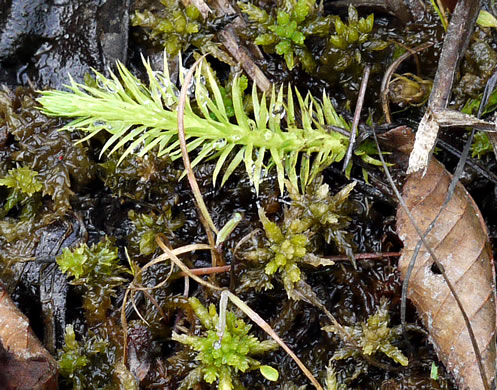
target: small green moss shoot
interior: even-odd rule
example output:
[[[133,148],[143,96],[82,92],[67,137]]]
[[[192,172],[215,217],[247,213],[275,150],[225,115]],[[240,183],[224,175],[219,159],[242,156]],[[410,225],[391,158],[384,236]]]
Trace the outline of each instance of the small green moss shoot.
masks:
[[[33,214],[29,212],[29,203],[34,194],[42,190],[42,183],[37,178],[38,174],[39,173],[27,167],[19,167],[9,170],[7,176],[0,178],[0,186],[5,186],[10,189],[8,196],[3,207],[3,212],[0,212],[0,216],[5,215],[18,204],[22,204],[24,206],[21,215],[28,214]]]
[[[306,38],[311,36],[322,37],[326,36],[330,30],[332,18],[322,16],[322,7],[318,6],[315,0],[283,0],[278,7],[273,7],[271,14],[249,2],[237,2],[240,8],[249,18],[252,27],[256,32],[255,43],[262,46],[266,52],[274,52],[284,57],[288,69],[292,70],[299,61],[306,72],[311,73],[316,70],[316,62],[311,52],[305,44]]]
[[[360,359],[361,353],[365,355],[372,355],[378,352],[382,353],[401,365],[408,366],[408,359],[399,348],[394,345],[397,339],[401,336],[402,332],[401,326],[389,327],[390,318],[388,310],[388,302],[383,298],[375,314],[368,317],[367,321],[351,326],[343,326],[348,334],[352,336],[356,343],[360,346],[362,351],[357,350],[344,339],[341,347],[334,354],[332,359],[337,360],[342,360],[352,357]],[[333,325],[322,327],[323,330],[341,335]]]
[[[131,20],[132,26],[140,26],[146,30],[151,41],[159,44],[165,48],[167,52],[174,56],[188,48],[191,43],[200,48],[202,42],[201,35],[198,34],[202,26],[202,21],[200,13],[194,5],[184,7],[179,0],[161,0],[162,8],[156,11],[152,11],[147,9],[142,12],[136,11]]]
[[[250,261],[264,264],[264,272],[271,278],[275,276],[279,276],[289,297],[294,297],[293,291],[297,283],[304,280],[300,266],[306,264],[316,267],[334,265],[332,261],[314,254],[318,247],[316,241],[323,240],[329,243],[334,243],[340,253],[344,253],[352,260],[354,259],[350,236],[347,232],[350,220],[348,216],[349,208],[348,196],[354,187],[355,183],[351,183],[333,196],[329,194],[329,186],[322,183],[322,178],[318,178],[314,183],[307,187],[307,193],[303,195],[287,184],[292,202],[284,211],[284,217],[280,224],[270,221],[261,207],[259,211],[259,217],[265,233],[263,240],[264,244],[255,249],[244,252],[244,258]],[[265,289],[274,287],[268,280],[264,285]],[[259,282],[265,279],[262,277],[258,277]]]
[[[352,261],[354,260],[352,244],[352,238],[348,232],[351,218],[349,216],[351,209],[348,199],[350,194],[355,186],[355,182],[350,183],[337,193],[331,196],[328,184],[323,184],[322,175],[307,187],[307,191],[304,195],[289,185],[289,194],[292,202],[287,215],[300,218],[309,228],[313,233],[323,237],[327,244],[334,243],[339,253],[347,255]]]
[[[156,234],[162,233],[168,236],[175,230],[183,226],[184,220],[180,218],[173,219],[171,209],[167,208],[168,209],[158,215],[153,212],[147,213],[138,213],[133,210],[128,211],[128,217],[134,226],[128,236],[128,248],[131,253],[136,253],[142,256],[152,255],[157,250],[158,246],[155,239]]]
[[[472,148],[472,157],[476,157],[480,159],[487,154],[493,152],[493,147],[490,141],[486,132],[479,131],[475,133]],[[483,95],[478,96],[480,97],[469,99],[464,106],[461,111],[466,114],[473,115],[477,115],[480,106]],[[494,112],[497,108],[497,91],[493,91],[489,96],[487,104],[482,112],[481,116],[487,115]]]
[[[264,271],[268,276],[272,277],[276,275],[280,276],[284,287],[289,297],[293,296],[293,290],[296,284],[303,278],[300,265],[305,263],[316,267],[321,266],[333,265],[334,262],[320,257],[312,253],[312,249],[310,238],[313,234],[310,230],[311,224],[311,220],[304,220],[297,218],[285,218],[281,226],[269,220],[265,214],[263,209],[259,208],[259,217],[264,229],[267,245],[244,253],[244,258],[250,261],[263,262],[265,265]],[[272,288],[272,284],[268,281],[265,288]]]
[[[90,331],[83,337],[81,341],[77,341],[73,325],[67,325],[65,331],[65,344],[62,351],[60,351],[58,360],[59,366],[59,371],[62,378],[61,383],[74,390],[96,389],[101,390],[113,390],[117,388],[125,390],[138,390],[137,380],[132,375],[122,364],[118,357],[117,347],[108,341],[108,337],[102,337]]]
[[[255,336],[249,334],[251,325],[240,319],[232,312],[221,308],[218,316],[215,306],[211,304],[208,309],[196,298],[192,297],[188,301],[205,330],[204,335],[200,336],[173,333],[172,339],[188,346],[198,353],[195,359],[199,362],[197,367],[184,379],[180,389],[191,388],[194,384],[192,378],[202,379],[207,383],[211,384],[218,380],[218,390],[230,390],[234,388],[234,379],[246,371],[258,369],[268,380],[277,380],[277,372],[273,367],[265,366],[251,356],[260,355],[277,348],[278,344],[272,340],[259,341]],[[201,371],[201,376],[197,375]]]
[[[73,382],[75,389],[81,388],[82,384],[78,374],[84,367],[88,365],[90,361],[83,351],[82,347],[76,339],[73,326],[68,324],[65,331],[65,344],[63,348],[63,352],[58,360],[60,373],[62,376],[67,378]]]
[[[374,15],[370,14],[365,18],[359,18],[357,10],[354,6],[349,5],[347,23],[343,22],[339,16],[334,17],[335,34],[331,35],[329,39],[327,52],[324,56],[326,62],[332,63],[335,71],[343,71],[353,64],[361,64],[362,60],[362,53],[365,51],[377,51],[385,49],[388,45],[387,42],[370,37],[374,23]]]
[[[63,253],[57,257],[56,261],[62,272],[72,279],[70,283],[83,288],[83,306],[86,310],[87,316],[90,323],[104,322],[108,310],[111,306],[111,297],[115,295],[115,289],[128,280],[120,275],[130,271],[119,264],[118,250],[110,239],[106,239],[89,247],[85,243],[72,250],[68,248],[64,248]]]

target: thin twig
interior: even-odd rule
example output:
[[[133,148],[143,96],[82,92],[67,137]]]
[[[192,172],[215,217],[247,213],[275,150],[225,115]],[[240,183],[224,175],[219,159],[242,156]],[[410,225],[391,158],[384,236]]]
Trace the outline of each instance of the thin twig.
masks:
[[[355,144],[360,116],[362,109],[367,85],[369,78],[371,68],[370,65],[366,65],[363,72],[363,75],[360,87],[357,101],[355,109],[353,121],[350,135],[348,148],[345,157],[343,167],[343,171],[345,171],[351,159]]]
[[[208,267],[202,268],[190,269],[190,272],[194,275],[200,276],[203,275],[209,275],[213,274],[229,272],[232,266],[228,265],[224,265],[226,266]],[[180,278],[181,277],[187,276],[187,274],[183,272],[181,272],[177,274]]]
[[[193,77],[193,74],[196,68],[205,57],[204,55],[194,63],[188,72],[183,83],[179,97],[177,110],[178,130],[178,137],[180,145],[184,167],[187,174],[188,180],[194,196],[196,205],[199,211],[199,218],[205,229],[211,249],[212,264],[213,266],[224,265],[216,249],[215,241],[213,233],[218,234],[218,230],[214,224],[203,199],[197,182],[192,169],[187,149],[184,125],[184,114],[187,92],[189,85]]]
[[[191,273],[198,276],[205,275],[215,274],[229,272],[231,269],[231,265],[224,265],[226,266],[209,267],[189,269]],[[355,259],[364,260],[378,259],[382,259],[390,257],[400,257],[402,253],[398,252],[386,252],[384,253],[366,253],[355,255]],[[336,256],[322,256],[323,258],[334,261],[350,261],[350,257],[338,255]],[[180,272],[174,276],[181,277],[188,276],[184,272]]]
[[[297,364],[302,371],[318,390],[323,390],[320,384],[302,362],[276,333],[266,321],[264,320],[243,301],[235,295],[229,291],[216,286],[200,278],[196,275],[192,273],[190,269],[173,253],[174,251],[167,247],[159,236],[156,236],[156,242],[174,264],[184,272],[189,277],[193,279],[198,283],[208,288],[218,291],[223,291],[223,294],[228,295],[231,301],[247,315],[253,321],[259,326],[279,344],[290,356]]]
[[[295,354],[286,344],[276,333],[267,322],[263,319],[244,302],[235,295],[228,291],[229,297],[231,301],[255,322],[268,334],[282,347],[285,351],[297,364],[301,370],[312,383],[317,390],[323,390],[323,388],[312,374],[303,363]]]
[[[450,99],[452,87],[456,71],[467,47],[473,31],[480,8],[481,0],[458,0],[453,14],[444,40],[441,54],[431,92],[427,110],[419,125],[413,149],[410,155],[407,173],[411,173],[420,171],[425,172],[435,147],[439,129],[439,126],[432,114],[433,111],[446,108]]]

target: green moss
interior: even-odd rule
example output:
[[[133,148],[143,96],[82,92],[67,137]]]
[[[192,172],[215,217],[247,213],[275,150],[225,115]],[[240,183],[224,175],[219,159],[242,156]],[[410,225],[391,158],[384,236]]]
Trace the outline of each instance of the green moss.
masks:
[[[128,248],[131,253],[147,256],[152,254],[156,251],[158,247],[155,240],[155,235],[161,233],[170,236],[173,231],[183,226],[184,222],[183,218],[173,219],[170,207],[165,212],[158,215],[152,212],[147,214],[143,213],[137,213],[133,210],[128,211],[128,216],[133,225],[132,230],[128,236]]]
[[[120,275],[129,271],[119,264],[118,250],[110,239],[106,239],[89,247],[85,243],[71,251],[69,248],[64,248],[63,253],[57,257],[56,261],[63,273],[72,278],[70,283],[77,286],[81,286],[83,293],[83,306],[86,310],[88,321],[92,323],[105,322],[107,312],[111,307],[111,299],[115,294],[115,289],[127,280]]]
[[[264,246],[251,251],[245,252],[244,256],[247,260],[265,263],[264,272],[270,277],[276,275],[280,276],[285,289],[289,297],[293,296],[292,292],[296,283],[298,283],[303,277],[301,272],[300,265],[307,264],[314,266],[333,265],[332,261],[320,257],[312,253],[314,248],[312,247],[310,237],[314,234],[311,230],[312,219],[299,219],[287,209],[285,213],[285,217],[281,226],[269,220],[266,216],[263,209],[259,208],[259,217],[265,232]],[[272,288],[272,283],[266,283],[267,287]]]
[[[21,213],[21,219],[25,219],[33,216],[35,213],[39,205],[39,198],[37,203],[33,196],[33,195],[41,190],[42,186],[41,182],[37,179],[38,173],[26,167],[20,167],[9,170],[7,175],[0,179],[0,186],[4,186],[10,189],[10,190],[3,207],[3,212],[0,212],[0,216],[4,216],[13,208],[18,204],[23,205],[23,210]]]
[[[107,337],[102,337],[91,331],[83,337],[82,341],[77,341],[73,326],[69,324],[66,328],[65,339],[65,345],[59,355],[58,359],[60,374],[63,378],[61,382],[74,390],[95,389],[104,390],[127,389],[125,390],[139,389],[136,380],[132,378],[130,373],[120,362],[118,358],[119,351],[117,347],[111,343]]]
[[[42,194],[51,196],[54,202],[53,212],[60,216],[71,208],[70,199],[73,193],[72,188],[81,188],[92,180],[94,173],[94,167],[87,154],[86,150],[81,144],[75,145],[70,134],[58,132],[59,121],[46,117],[37,109],[38,105],[35,99],[33,91],[26,89],[18,89],[14,92],[7,90],[0,91],[0,127],[5,126],[8,133],[13,135],[16,151],[12,153],[11,158],[23,166],[38,172],[37,178],[42,185]]]
[[[249,334],[251,325],[247,324],[241,319],[236,318],[235,314],[229,311],[218,314],[214,305],[210,305],[208,309],[195,298],[189,298],[190,304],[205,330],[204,336],[192,336],[184,334],[180,335],[173,333],[172,339],[189,346],[198,353],[195,358],[199,363],[197,367],[184,380],[179,389],[187,389],[192,388],[194,384],[203,379],[207,383],[211,384],[218,380],[218,389],[227,390],[234,388],[233,382],[240,374],[250,370],[259,369],[268,378],[267,371],[273,374],[275,370],[267,366],[262,366],[258,361],[250,356],[259,355],[278,347],[277,343],[271,340],[259,341],[256,337]]]
[[[345,254],[351,259],[353,259],[352,237],[348,231],[351,220],[349,216],[352,210],[351,205],[348,199],[351,192],[355,186],[355,182],[351,183],[345,187],[335,195],[331,195],[328,184],[322,184],[322,176],[309,185],[305,194],[301,194],[296,190],[291,187],[289,191],[292,202],[291,206],[287,214],[293,218],[300,218],[304,225],[308,226],[311,231],[325,240],[327,244],[334,243],[340,254]]]
[[[388,43],[372,36],[371,35],[374,23],[374,15],[370,14],[365,18],[359,18],[356,8],[350,5],[348,11],[348,20],[346,24],[338,15],[334,17],[335,34],[330,36],[327,47],[321,59],[322,63],[330,65],[334,71],[341,72],[348,68],[354,64],[361,64],[363,61],[363,56],[365,52],[379,51],[385,49],[388,45]]]
[[[472,147],[472,157],[476,157],[480,159],[485,155],[489,153],[493,152],[493,147],[489,139],[487,134],[484,132],[477,132],[474,136]]]
[[[82,189],[93,177],[93,165],[82,145],[74,145],[72,135],[58,132],[60,121],[48,118],[38,110],[34,92],[27,88],[17,88],[14,92],[5,88],[0,91],[0,133],[6,137],[6,144],[0,148],[0,174],[4,185],[0,185],[0,260],[3,270],[2,275],[9,271],[13,263],[33,259],[37,245],[47,226],[64,217],[71,208],[70,200],[74,190]],[[11,178],[7,178],[9,170],[19,168],[18,173],[26,179],[32,179],[31,184],[25,183],[14,184]]]
[[[255,43],[262,46],[266,52],[270,53],[274,52],[284,57],[287,67],[291,70],[299,61],[304,70],[310,73],[314,72],[316,63],[310,50],[305,43],[307,37],[324,37],[329,33],[331,25],[331,17],[323,17],[322,8],[316,4],[316,0],[284,0],[279,2],[279,7],[273,7],[269,13],[249,2],[238,2],[239,7],[249,18],[255,37]]]
[[[104,163],[99,164],[99,176],[103,180],[106,187],[110,189],[115,196],[129,198],[138,201],[145,201],[150,202],[160,207],[160,202],[165,207],[172,205],[176,202],[176,197],[175,186],[180,176],[181,172],[173,167],[169,158],[165,156],[159,158],[154,150],[144,156],[139,156],[135,154],[129,155],[119,163],[119,154],[114,154],[108,157]]]
[[[352,236],[347,232],[350,221],[348,215],[352,210],[347,199],[354,186],[353,182],[334,195],[330,195],[328,185],[322,183],[322,176],[308,186],[305,194],[301,194],[292,185],[287,184],[291,200],[290,206],[285,209],[282,221],[278,224],[269,220],[266,216],[263,209],[259,209],[259,217],[266,235],[256,243],[256,249],[244,251],[244,258],[255,263],[257,268],[241,275],[242,286],[250,286],[258,290],[272,288],[271,279],[276,276],[280,278],[289,297],[294,297],[293,291],[297,283],[305,279],[301,270],[301,266],[307,264],[315,267],[320,266],[333,265],[333,262],[315,254],[323,247],[323,242],[335,244],[338,251],[347,255],[353,260]],[[259,266],[263,264],[265,275],[261,275],[262,270]]]
[[[82,384],[78,374],[82,371],[82,369],[88,365],[89,360],[85,354],[81,345],[76,340],[73,325],[67,325],[65,332],[65,344],[63,348],[63,352],[59,358],[58,362],[59,364],[59,371],[62,376],[72,381],[75,389],[81,388]]]
[[[411,73],[406,73],[401,75],[396,75],[389,85],[389,94],[391,101],[401,107],[412,106],[422,106],[427,102],[431,92],[432,82],[424,79]]]
[[[200,13],[194,5],[184,7],[179,0],[160,0],[161,5],[155,10],[149,10],[147,9],[142,12],[136,11],[131,20],[132,26],[139,26],[146,29],[149,37],[152,42],[159,44],[166,49],[169,54],[174,56],[183,51],[192,43],[197,47],[201,44],[202,40],[198,35],[201,29],[201,17]]]
[[[381,352],[396,362],[403,366],[407,366],[408,360],[398,347],[394,345],[402,333],[401,326],[389,327],[390,318],[388,310],[388,302],[383,298],[375,314],[368,317],[367,321],[351,326],[344,326],[347,333],[352,336],[356,343],[362,349],[359,351],[347,341],[343,341],[341,348],[334,353],[333,360],[343,360],[351,357],[360,358],[361,353],[365,355],[372,355]],[[323,330],[341,335],[334,326],[325,326]]]

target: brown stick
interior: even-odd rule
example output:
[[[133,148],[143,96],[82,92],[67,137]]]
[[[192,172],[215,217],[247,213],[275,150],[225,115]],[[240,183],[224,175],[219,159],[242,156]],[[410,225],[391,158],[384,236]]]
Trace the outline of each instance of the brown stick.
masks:
[[[419,171],[425,171],[427,167],[435,146],[439,128],[439,126],[432,114],[433,110],[443,109],[447,108],[450,97],[456,70],[462,57],[467,47],[474,28],[481,4],[481,0],[459,0],[457,4],[446,34],[440,58],[431,93],[427,111],[420,124],[416,136],[415,144],[409,160],[409,167],[406,173],[411,173]]]
[[[218,36],[221,42],[229,53],[243,68],[247,74],[256,84],[259,89],[264,92],[270,91],[271,83],[267,78],[260,68],[256,65],[248,51],[244,46],[238,44],[238,38],[233,28],[229,27],[218,33]],[[228,1],[218,0],[212,3],[212,7],[218,11],[218,16],[223,16],[229,12],[234,13],[236,12]],[[204,0],[182,0],[183,4],[193,3],[199,10],[204,18],[207,17],[210,9]],[[234,24],[239,24],[243,23],[243,19],[237,18]],[[254,49],[262,56],[258,48]]]
[[[370,65],[366,65],[364,69],[361,83],[357,101],[355,109],[353,121],[349,139],[349,143],[347,151],[344,159],[343,170],[345,172],[350,161],[351,160],[357,134],[359,120],[363,105],[365,96],[366,89],[371,69]]]

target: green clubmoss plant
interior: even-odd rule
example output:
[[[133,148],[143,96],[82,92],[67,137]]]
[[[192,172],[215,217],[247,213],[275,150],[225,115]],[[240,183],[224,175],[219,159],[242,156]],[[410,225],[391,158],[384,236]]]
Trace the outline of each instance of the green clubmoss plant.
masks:
[[[389,327],[390,318],[388,310],[388,304],[387,300],[383,299],[374,315],[369,316],[365,322],[360,323],[350,326],[344,326],[345,330],[355,341],[357,345],[361,347],[362,351],[358,351],[355,347],[344,341],[342,347],[335,352],[333,358],[335,360],[343,360],[351,357],[360,358],[361,353],[365,355],[371,355],[380,352],[403,366],[407,366],[408,362],[407,358],[398,347],[394,345],[402,334],[401,326]],[[324,331],[340,334],[334,326],[332,325],[323,327]]]
[[[336,112],[329,98],[324,94],[320,102],[309,93],[304,99],[298,91],[288,86],[286,100],[283,87],[270,91],[268,104],[265,93],[260,98],[254,85],[252,89],[253,120],[243,109],[240,78],[234,79],[231,92],[235,119],[232,123],[228,116],[222,94],[212,73],[207,69],[204,73],[200,70],[196,73],[195,86],[195,110],[191,101],[186,104],[184,119],[188,150],[197,154],[191,165],[196,165],[208,158],[217,159],[213,177],[214,184],[226,163],[222,180],[223,184],[242,162],[257,192],[262,178],[271,167],[275,167],[282,194],[286,176],[294,187],[298,189],[297,167],[300,166],[300,184],[302,189],[330,164],[344,159],[349,137],[326,127],[330,125],[348,129],[347,124]],[[178,138],[176,106],[178,102],[177,91],[170,79],[165,60],[164,72],[153,71],[149,63],[143,61],[150,81],[147,86],[131,74],[122,64],[118,64],[119,79],[114,73],[109,79],[95,71],[98,87],[89,86],[72,81],[68,91],[44,91],[39,101],[45,114],[76,119],[62,128],[69,131],[78,129],[88,134],[86,140],[102,132],[110,135],[101,152],[112,153],[126,147],[119,160],[136,151],[142,156],[158,146],[158,155],[168,154],[173,161],[181,156]]]
[[[210,384],[218,380],[218,390],[232,390],[237,383],[236,389],[243,389],[241,382],[237,379],[240,374],[250,370],[258,369],[268,379],[274,381],[278,379],[278,373],[273,367],[261,365],[252,355],[260,355],[277,348],[278,344],[272,340],[259,341],[256,337],[249,334],[251,325],[236,317],[234,313],[226,310],[226,302],[220,304],[220,313],[218,314],[214,305],[210,305],[208,309],[197,299],[193,297],[188,301],[206,332],[201,336],[173,333],[172,339],[188,346],[198,353],[195,359],[199,362],[197,367],[185,378],[180,386],[179,390],[192,388],[195,381],[202,380]]]
[[[288,69],[293,69],[298,59],[306,72],[313,73],[316,67],[316,63],[311,52],[305,44],[306,38],[312,36],[323,37],[329,34],[332,21],[331,17],[324,17],[321,5],[317,5],[315,0],[281,0],[278,7],[273,7],[273,11],[269,13],[249,2],[237,2],[240,8],[248,17],[252,24],[252,28],[256,30],[255,43],[262,46],[269,53],[275,52],[284,57]]]

